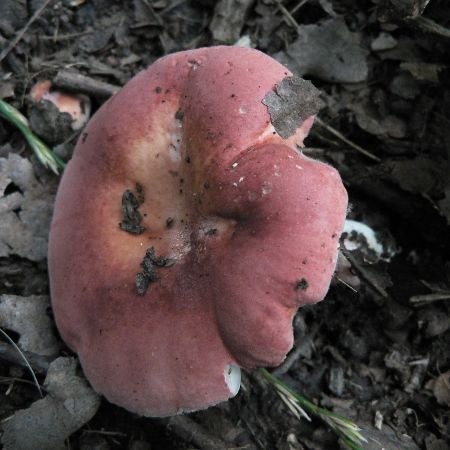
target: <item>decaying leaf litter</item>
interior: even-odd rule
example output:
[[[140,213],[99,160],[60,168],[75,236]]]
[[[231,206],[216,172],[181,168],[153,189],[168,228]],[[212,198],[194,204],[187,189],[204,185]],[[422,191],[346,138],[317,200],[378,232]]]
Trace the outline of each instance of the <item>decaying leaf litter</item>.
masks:
[[[305,154],[326,160],[340,170],[351,196],[351,222],[341,246],[351,265],[339,271],[325,303],[303,309],[295,319],[296,346],[278,373],[285,384],[322,406],[349,418],[361,426],[368,442],[363,448],[421,449],[432,450],[448,448],[450,429],[448,401],[450,265],[449,261],[450,185],[449,155],[450,141],[450,95],[448,81],[450,6],[442,0],[326,1],[160,1],[108,2],[104,0],[30,1],[4,0],[0,6],[0,98],[29,118],[37,112],[28,95],[35,82],[46,77],[58,86],[90,97],[94,110],[119,86],[162,54],[217,43],[252,45],[278,58],[298,75],[311,80],[322,92],[323,109],[306,143]],[[188,417],[185,421],[141,419],[103,401],[93,418],[98,401],[74,375],[71,354],[56,337],[52,326],[46,269],[46,239],[58,178],[42,167],[17,128],[0,119],[0,279],[2,283],[0,302],[0,326],[13,338],[35,370],[46,400],[57,411],[61,400],[78,419],[46,443],[47,448],[112,448],[225,448],[326,449],[341,448],[336,438],[320,420],[298,420],[257,372],[246,375],[241,393],[232,401]],[[1,409],[2,442],[6,448],[20,448],[12,430],[20,430],[20,410],[36,411],[40,396],[28,372],[5,338],[0,341]],[[78,136],[68,131],[65,136],[55,132],[54,152],[67,160]],[[65,369],[64,389],[70,396],[61,397],[49,377]],[[50,425],[42,419],[37,428],[43,436]],[[31,132],[43,133],[30,122]],[[59,114],[49,106],[46,114]]]

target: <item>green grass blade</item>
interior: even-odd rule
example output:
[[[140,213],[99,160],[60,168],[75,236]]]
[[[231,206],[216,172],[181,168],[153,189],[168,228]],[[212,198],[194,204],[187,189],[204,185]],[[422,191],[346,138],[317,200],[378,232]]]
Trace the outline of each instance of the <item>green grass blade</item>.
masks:
[[[27,119],[16,109],[4,101],[0,99],[0,115],[19,129],[22,133],[38,159],[45,168],[52,170],[55,174],[59,174],[59,171],[65,169],[66,163],[57,155],[41,140],[30,130]]]

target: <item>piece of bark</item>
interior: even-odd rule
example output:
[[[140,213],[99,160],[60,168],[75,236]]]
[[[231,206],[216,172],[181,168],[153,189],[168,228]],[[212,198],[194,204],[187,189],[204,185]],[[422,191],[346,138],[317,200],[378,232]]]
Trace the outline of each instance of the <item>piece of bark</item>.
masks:
[[[53,80],[54,86],[59,88],[78,93],[80,93],[95,97],[106,98],[110,97],[116,93],[120,88],[119,86],[113,85],[81,74],[76,72],[61,70],[57,74]]]
[[[226,444],[216,437],[209,434],[203,427],[187,416],[174,416],[168,420],[168,428],[180,438],[195,445],[201,450],[223,450],[227,447]]]

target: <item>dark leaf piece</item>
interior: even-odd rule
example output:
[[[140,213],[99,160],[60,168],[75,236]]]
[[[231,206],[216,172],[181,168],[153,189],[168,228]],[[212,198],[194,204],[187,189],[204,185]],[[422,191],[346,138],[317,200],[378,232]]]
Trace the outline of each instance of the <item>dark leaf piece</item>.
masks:
[[[322,102],[319,97],[320,92],[311,82],[296,76],[285,77],[280,84],[276,86],[275,91],[269,91],[262,101],[268,108],[272,123],[276,131],[282,138],[286,139],[293,135],[304,121],[309,117],[316,114],[322,106]]]
[[[288,46],[285,52],[280,52],[274,55],[277,60],[286,65],[292,71],[301,76],[309,76],[316,77],[322,80],[337,83],[354,83],[366,80],[368,75],[367,57],[368,53],[362,42],[362,37],[361,33],[350,31],[343,18],[336,18],[316,24],[298,26],[298,39]]]
[[[424,11],[430,0],[384,0],[378,5],[377,12],[377,16],[379,20],[383,22],[387,21],[400,20],[407,18],[415,18],[421,15]]]

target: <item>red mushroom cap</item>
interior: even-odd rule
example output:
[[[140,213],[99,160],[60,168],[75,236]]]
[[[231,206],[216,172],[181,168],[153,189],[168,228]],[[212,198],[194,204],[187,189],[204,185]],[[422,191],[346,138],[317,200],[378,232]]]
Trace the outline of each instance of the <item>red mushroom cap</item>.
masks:
[[[338,241],[345,219],[347,195],[337,172],[332,167],[300,155],[294,145],[302,142],[314,118],[307,118],[290,139],[282,139],[275,131],[263,97],[290,74],[285,67],[259,51],[234,47],[213,47],[178,53],[162,58],[133,79],[98,111],[86,128],[65,173],[58,192],[51,232],[49,260],[53,306],[58,327],[65,342],[79,354],[83,369],[94,388],[112,402],[145,416],[162,416],[205,408],[235,395],[239,387],[239,368],[280,364],[293,344],[291,321],[298,307],[324,298],[336,264]]]

